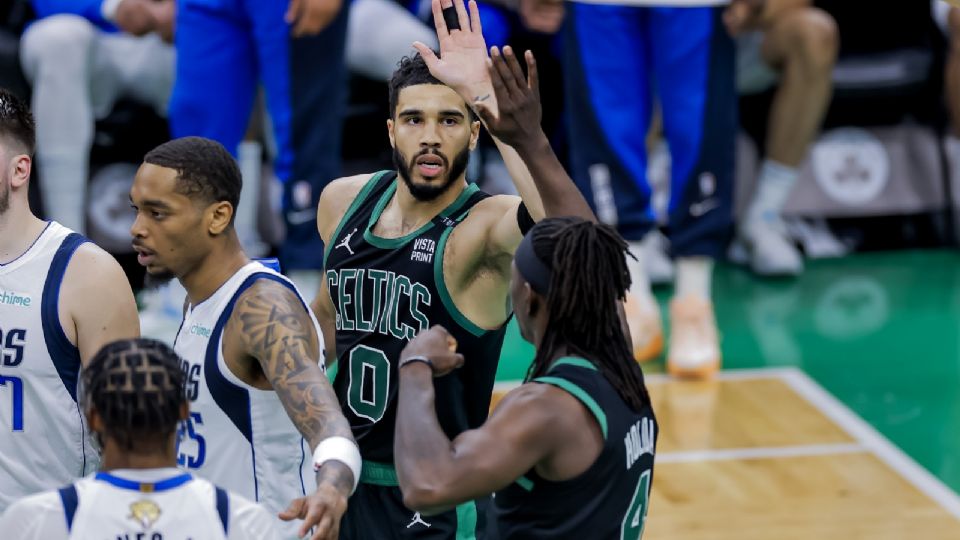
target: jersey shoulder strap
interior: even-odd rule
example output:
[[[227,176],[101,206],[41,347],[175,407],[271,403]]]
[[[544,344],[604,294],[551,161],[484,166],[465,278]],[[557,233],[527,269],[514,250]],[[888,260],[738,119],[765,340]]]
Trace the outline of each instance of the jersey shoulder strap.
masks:
[[[397,171],[383,170],[372,174],[364,186],[357,194],[340,220],[324,252],[324,261],[328,258],[333,247],[336,243],[346,225],[366,202],[370,201],[368,205],[372,208],[372,205],[376,203],[377,199],[375,195],[380,193],[393,183],[397,175]]]
[[[215,487],[216,503],[216,509],[224,531],[225,536],[228,534],[229,513],[229,497],[227,492],[223,489],[219,487]]]
[[[58,490],[64,509],[65,518],[68,532],[71,531],[78,504],[78,495],[75,484],[71,484]]]
[[[605,443],[608,435],[608,425],[606,413],[588,386],[589,380],[598,377],[602,377],[594,364],[586,359],[575,357],[565,357],[557,360],[550,368],[545,376],[534,378],[533,382],[548,384],[560,388],[579,400],[591,413],[599,424]]]

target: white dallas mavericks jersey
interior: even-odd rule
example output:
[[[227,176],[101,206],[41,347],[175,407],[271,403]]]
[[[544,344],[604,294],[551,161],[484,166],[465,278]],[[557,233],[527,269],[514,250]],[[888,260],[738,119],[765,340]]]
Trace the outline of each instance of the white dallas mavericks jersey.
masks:
[[[189,305],[175,342],[175,350],[184,360],[187,394],[191,402],[190,420],[181,428],[178,440],[178,464],[223,487],[260,503],[274,514],[286,509],[291,501],[316,490],[315,474],[312,467],[312,451],[290,419],[274,391],[257,389],[244,383],[229,370],[222,355],[222,334],[239,296],[259,279],[270,279],[290,288],[303,301],[293,284],[283,276],[257,262],[251,262],[239,270],[209,298],[197,305]],[[285,536],[294,537],[300,525],[298,521],[282,523]],[[322,352],[323,340],[317,322],[304,301],[316,329]]]
[[[17,258],[0,266],[0,512],[20,497],[64,485],[95,470],[99,458],[88,442],[86,427],[75,397],[81,360],[76,346],[69,342],[60,324],[58,307],[61,282],[72,255],[87,239],[54,222],[50,222],[32,246]]]
[[[28,497],[11,506],[0,519],[3,538],[22,540],[223,540],[274,540],[278,538],[274,520],[265,510],[254,503],[174,468],[167,469],[117,470],[86,478],[62,489]]]

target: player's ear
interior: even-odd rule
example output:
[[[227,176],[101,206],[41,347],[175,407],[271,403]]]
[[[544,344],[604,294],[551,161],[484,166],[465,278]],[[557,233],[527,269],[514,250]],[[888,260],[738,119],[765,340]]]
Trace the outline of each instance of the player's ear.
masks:
[[[188,401],[184,401],[181,405],[180,408],[178,420],[183,421],[188,420],[190,412]]]
[[[389,141],[392,148],[396,148],[394,130],[394,123],[392,119],[387,119],[386,124],[387,124],[388,134]]]
[[[13,157],[8,164],[10,174],[11,188],[18,189],[26,185],[31,173],[32,163],[30,156],[24,154],[20,154]]]
[[[481,123],[478,119],[471,122],[471,135],[470,139],[469,148],[471,151],[475,149],[478,143],[481,127]]]
[[[215,236],[223,233],[230,225],[234,210],[233,205],[226,201],[220,201],[210,205],[207,210],[209,217],[209,221],[208,230],[210,234]]]

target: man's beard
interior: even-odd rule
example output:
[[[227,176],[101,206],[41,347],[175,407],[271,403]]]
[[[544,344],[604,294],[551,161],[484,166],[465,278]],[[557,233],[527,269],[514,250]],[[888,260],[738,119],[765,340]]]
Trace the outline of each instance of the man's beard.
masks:
[[[413,197],[422,202],[428,202],[434,200],[446,192],[459,177],[465,172],[469,158],[469,146],[465,146],[455,157],[451,164],[446,156],[438,151],[427,148],[419,152],[406,162],[403,155],[395,147],[393,151],[393,161],[398,172]],[[416,184],[412,182],[413,172],[416,166],[416,160],[423,155],[435,155],[442,160],[446,176],[442,181],[436,184]]]

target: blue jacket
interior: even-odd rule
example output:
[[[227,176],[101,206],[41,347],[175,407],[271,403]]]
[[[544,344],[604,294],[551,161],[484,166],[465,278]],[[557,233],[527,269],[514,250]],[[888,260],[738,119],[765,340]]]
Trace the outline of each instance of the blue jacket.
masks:
[[[102,30],[112,32],[117,30],[116,26],[104,18],[101,12],[101,5],[103,0],[32,0],[33,6],[38,18],[42,18],[59,14],[73,14],[83,17]]]

